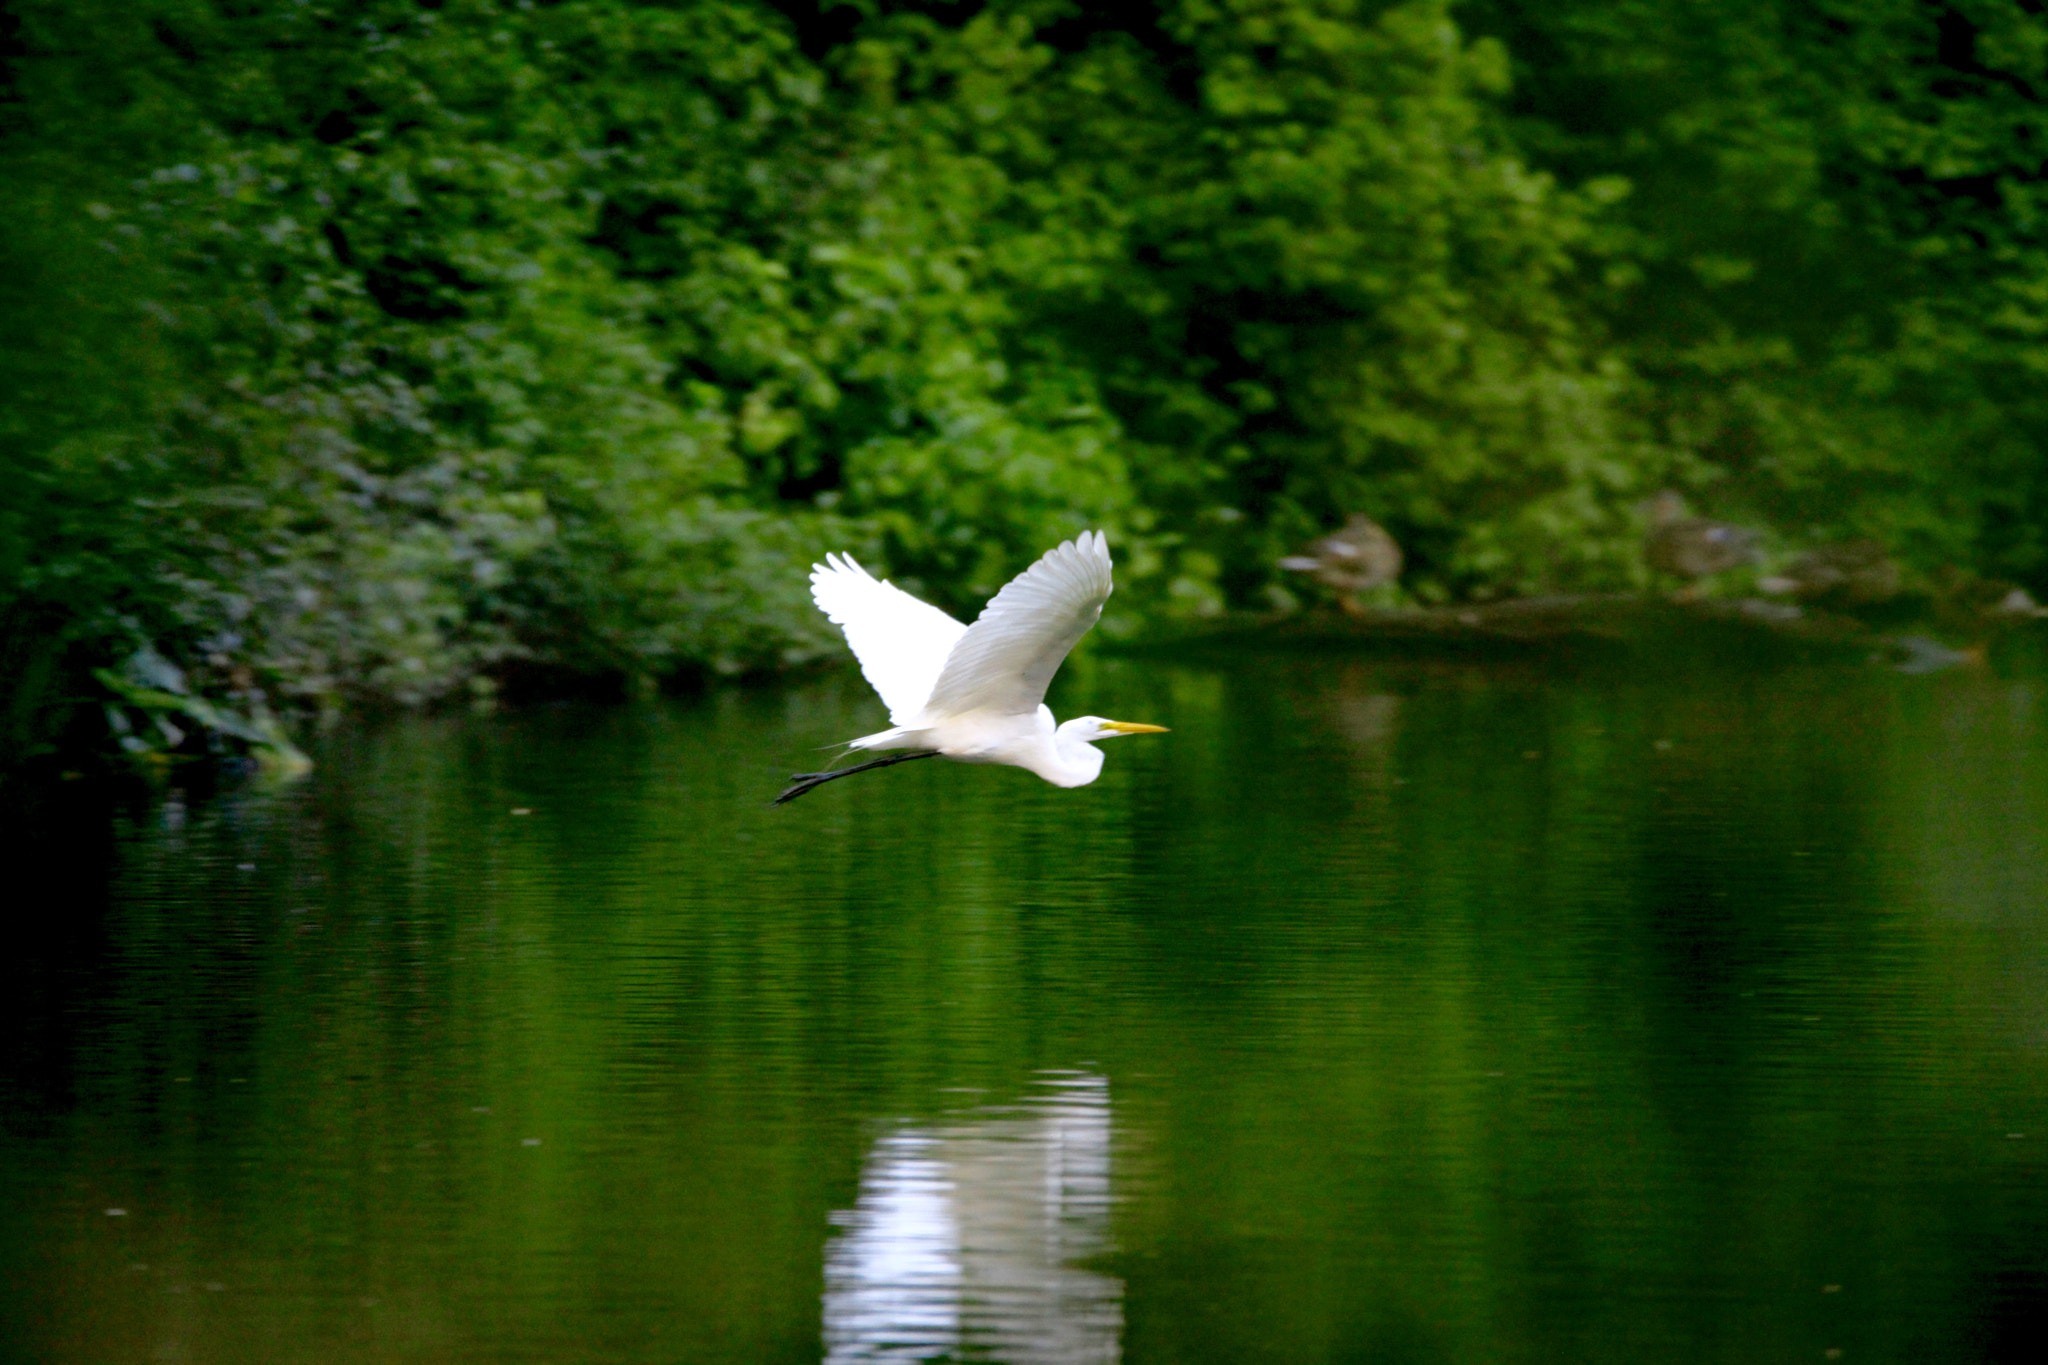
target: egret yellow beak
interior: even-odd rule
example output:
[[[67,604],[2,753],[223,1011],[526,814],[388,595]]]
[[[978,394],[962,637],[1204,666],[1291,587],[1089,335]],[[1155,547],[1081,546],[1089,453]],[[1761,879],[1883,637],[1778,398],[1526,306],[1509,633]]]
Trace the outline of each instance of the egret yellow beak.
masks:
[[[1124,734],[1153,733],[1168,733],[1168,727],[1139,723],[1112,721],[1103,721],[1102,729]]]

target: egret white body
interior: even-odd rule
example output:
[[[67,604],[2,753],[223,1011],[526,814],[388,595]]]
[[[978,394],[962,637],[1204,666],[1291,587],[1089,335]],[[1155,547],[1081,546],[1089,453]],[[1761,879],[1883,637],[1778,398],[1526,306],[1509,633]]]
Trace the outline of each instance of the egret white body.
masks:
[[[937,756],[960,762],[1019,766],[1062,788],[1084,786],[1099,777],[1104,757],[1094,744],[1119,735],[1163,732],[1164,727],[1085,716],[1058,725],[1042,697],[1069,651],[1097,620],[1112,589],[1112,566],[1104,535],[1086,532],[1048,552],[999,591],[971,626],[871,575],[847,554],[832,554],[811,573],[814,602],[844,632],[865,676],[890,711],[892,727],[848,742],[854,750],[909,750],[898,756],[825,773],[797,775],[777,803],[799,796],[824,781],[908,759]]]

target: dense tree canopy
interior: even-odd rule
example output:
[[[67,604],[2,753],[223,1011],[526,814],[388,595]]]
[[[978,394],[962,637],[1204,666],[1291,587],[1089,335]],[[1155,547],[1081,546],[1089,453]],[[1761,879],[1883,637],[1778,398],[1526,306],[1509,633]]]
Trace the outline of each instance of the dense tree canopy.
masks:
[[[2048,567],[2048,488],[2042,454],[2048,438],[2048,241],[2041,230],[2048,201],[2048,23],[2037,0],[1873,0],[1869,3],[1677,0],[1552,4],[1481,0],[1460,9],[1472,29],[1497,36],[1515,56],[1514,95],[1505,103],[1515,143],[1567,182],[1618,173],[1633,189],[1612,219],[1630,286],[1603,302],[1615,354],[1630,364],[1657,436],[1719,479],[1725,496],[1790,534],[1876,534],[1926,566],[1955,563],[2040,584]]]
[[[728,0],[0,0],[0,657],[16,754],[102,706],[131,747],[154,747],[143,693],[246,720],[379,698],[419,704],[536,670],[633,678],[777,667],[832,645],[802,593],[807,562],[846,547],[963,612],[1056,538],[1105,526],[1123,559],[1119,605],[1156,617],[1289,602],[1272,560],[1354,510],[1382,520],[1410,551],[1406,593],[1441,601],[1640,582],[1638,504],[1666,484],[1767,527],[1779,547],[1876,534],[1925,576],[1950,568],[2046,584],[2048,251],[2040,230],[2048,24],[2031,0],[1662,1],[1178,0],[1106,11],[1052,0],[834,6]]]

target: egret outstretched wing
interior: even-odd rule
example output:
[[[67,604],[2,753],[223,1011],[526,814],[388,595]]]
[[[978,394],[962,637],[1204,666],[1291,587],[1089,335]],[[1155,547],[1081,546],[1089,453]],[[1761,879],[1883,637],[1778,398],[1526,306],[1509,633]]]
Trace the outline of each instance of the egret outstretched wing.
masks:
[[[1068,653],[1096,622],[1112,589],[1112,568],[1106,540],[1100,532],[1086,533],[1051,550],[1003,588],[953,646],[924,707],[928,717],[978,711],[1017,715],[1036,713],[1051,680]]]
[[[950,654],[969,629],[945,612],[914,597],[884,580],[877,580],[848,555],[834,554],[812,569],[812,595],[819,609],[842,629],[865,677],[888,708],[893,722],[903,724],[924,707]]]

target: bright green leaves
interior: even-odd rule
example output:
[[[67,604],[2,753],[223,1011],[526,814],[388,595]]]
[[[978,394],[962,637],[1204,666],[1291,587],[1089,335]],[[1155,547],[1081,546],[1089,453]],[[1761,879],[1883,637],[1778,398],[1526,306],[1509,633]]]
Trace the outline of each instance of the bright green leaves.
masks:
[[[804,595],[804,566],[839,547],[964,614],[1049,545],[1087,526],[1108,528],[1123,566],[1109,624],[1273,602],[1276,557],[1356,511],[1386,524],[1408,550],[1404,592],[1432,600],[1637,582],[1640,497],[1668,482],[1700,487],[1793,540],[1876,533],[1912,555],[2016,576],[2048,573],[2046,189],[2039,171],[2041,19],[2015,3],[1833,5],[1179,0],[1126,13],[1049,3],[879,5],[851,29],[747,0],[374,1],[16,0],[21,56],[1,107],[0,432],[0,613],[109,665],[133,649],[128,619],[186,668],[194,695],[221,695],[244,668],[271,695],[325,708],[358,696],[424,703],[514,663],[638,676],[772,667],[837,649]]]
[[[1085,188],[1043,208],[1084,242],[1107,236],[1088,272],[1037,291],[1030,304],[1102,380],[1112,409],[1144,454],[1133,459],[1141,501],[1160,512],[1195,577],[1218,565],[1232,591],[1250,593],[1292,543],[1354,511],[1370,511],[1413,548],[1411,587],[1429,597],[1623,578],[1622,525],[1612,510],[1636,492],[1646,453],[1613,408],[1620,378],[1596,362],[1564,285],[1580,266],[1597,197],[1564,193],[1504,145],[1485,104],[1504,82],[1499,45],[1464,41],[1440,3],[1369,7],[1328,0],[1171,6],[1161,26],[1180,48],[1172,62],[1119,38],[1103,39],[1059,68],[1041,110],[1065,156],[1056,174]]]

